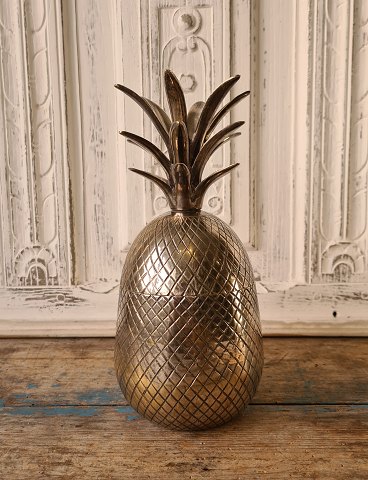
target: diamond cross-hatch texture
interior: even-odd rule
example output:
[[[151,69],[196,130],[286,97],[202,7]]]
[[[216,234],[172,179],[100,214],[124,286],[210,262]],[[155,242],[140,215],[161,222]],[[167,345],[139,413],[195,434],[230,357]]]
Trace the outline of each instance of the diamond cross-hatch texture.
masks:
[[[116,371],[120,385],[129,403],[142,415],[163,425],[178,429],[201,429],[222,424],[243,410],[254,394],[260,379],[263,362],[262,342],[257,299],[252,270],[247,254],[241,241],[225,223],[214,216],[203,212],[190,215],[168,213],[153,220],[138,236],[131,247],[122,273],[115,352]]]

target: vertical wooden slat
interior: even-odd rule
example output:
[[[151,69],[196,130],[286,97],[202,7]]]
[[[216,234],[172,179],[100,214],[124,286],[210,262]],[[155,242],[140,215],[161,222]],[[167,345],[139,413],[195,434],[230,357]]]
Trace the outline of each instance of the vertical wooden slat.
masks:
[[[256,152],[258,165],[254,172],[256,176],[256,204],[257,210],[255,219],[256,227],[255,239],[256,247],[261,253],[257,269],[261,274],[262,280],[277,282],[289,281],[292,268],[293,240],[291,229],[293,209],[293,164],[292,151],[293,140],[290,135],[293,124],[293,96],[291,95],[293,82],[293,58],[294,47],[290,48],[294,38],[294,30],[295,2],[289,3],[265,0],[257,3],[257,32],[258,36],[256,58],[258,74],[257,83],[257,122],[256,129],[258,129]],[[275,65],[275,58],[277,58],[277,69]]]
[[[32,147],[31,170],[28,177],[30,183],[33,178],[35,222],[36,228],[33,251],[37,250],[37,259],[40,271],[35,270],[35,285],[68,285],[70,281],[68,184],[66,136],[65,131],[63,48],[61,30],[61,7],[58,0],[47,2],[43,0],[26,0],[24,4],[29,84],[29,109]],[[43,263],[47,266],[45,282],[38,278]]]
[[[356,170],[356,146],[357,122],[361,113],[357,101],[357,77],[360,73],[356,66],[358,51],[353,45],[353,38],[357,44],[357,31],[361,28],[358,21],[354,21],[354,4],[360,3],[353,0],[346,0],[338,3],[330,0],[320,0],[315,2],[315,14],[313,73],[314,82],[311,94],[313,128],[312,133],[311,164],[313,182],[312,187],[312,207],[310,221],[310,261],[309,266],[312,282],[338,282],[361,281],[365,269],[363,252],[353,233],[359,213],[356,201],[356,180],[354,170]]]
[[[16,286],[18,281],[14,267],[14,261],[18,254],[34,240],[35,230],[34,211],[31,204],[33,198],[32,185],[32,180],[29,176],[30,143],[29,138],[29,114],[26,95],[27,91],[27,64],[24,47],[24,31],[22,1],[0,2],[1,40],[1,132],[1,156],[4,161],[4,168],[0,168],[1,190],[2,244],[3,284]]]
[[[68,0],[64,10],[64,24],[71,22],[64,28],[65,40],[69,49],[67,65],[67,69],[76,69],[77,73],[68,73],[68,77],[73,81],[72,85],[78,89],[68,89],[68,111],[72,119],[68,129],[69,141],[73,155],[70,159],[72,175],[71,187],[73,192],[74,231],[76,263],[76,283],[98,283],[117,282],[120,275],[121,259],[119,241],[119,186],[117,145],[118,139],[116,116],[115,63],[115,28],[116,14],[114,1],[101,2],[94,0],[84,0],[78,1]],[[79,128],[73,128],[79,121]]]
[[[364,0],[356,0],[354,7],[354,31],[353,44],[351,102],[351,118],[349,192],[347,214],[347,237],[349,241],[355,243],[360,254],[360,271],[356,273],[355,278],[360,281],[368,279],[368,173],[368,46],[368,3]]]
[[[33,286],[68,285],[70,280],[69,218],[67,178],[64,96],[63,51],[60,27],[61,21],[61,8],[58,0],[47,2],[43,0],[28,1],[1,2],[1,54],[2,58],[1,81],[2,117],[2,151],[6,169],[1,169],[2,219],[2,245],[5,271],[2,282],[8,286]]]

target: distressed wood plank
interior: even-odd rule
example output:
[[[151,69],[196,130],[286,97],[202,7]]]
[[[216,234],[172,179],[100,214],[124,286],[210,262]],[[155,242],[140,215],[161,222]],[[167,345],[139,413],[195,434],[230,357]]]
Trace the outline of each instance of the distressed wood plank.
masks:
[[[291,478],[334,479],[366,479],[368,475],[368,419],[366,406],[292,406],[251,406],[241,418],[222,427],[205,432],[188,433],[165,430],[145,420],[138,418],[126,407],[43,408],[31,409],[4,408],[0,431],[1,438],[0,449],[2,460],[0,468],[3,478],[11,479],[26,478],[31,479],[40,477],[70,479],[80,478],[169,479],[256,479],[263,478],[282,479]]]
[[[116,381],[113,363],[114,340],[105,338],[87,339],[0,339],[0,379],[0,401],[6,406],[111,405],[126,405]],[[264,338],[265,365],[259,390],[254,400],[255,404],[324,404],[328,403],[351,404],[368,404],[368,340],[363,338]]]

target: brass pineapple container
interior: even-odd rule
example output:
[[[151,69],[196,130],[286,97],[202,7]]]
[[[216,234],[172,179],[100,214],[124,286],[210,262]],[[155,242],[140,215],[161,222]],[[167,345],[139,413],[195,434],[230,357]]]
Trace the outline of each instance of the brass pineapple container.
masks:
[[[240,413],[253,397],[261,376],[263,361],[262,339],[257,298],[252,269],[243,244],[230,227],[217,217],[201,211],[204,195],[209,185],[238,165],[232,165],[202,180],[203,170],[211,154],[225,142],[240,133],[235,132],[244,122],[237,122],[211,135],[230,108],[250,93],[244,91],[219,110],[219,105],[240,76],[232,77],[217,88],[205,103],[197,101],[187,113],[184,95],[177,79],[171,71],[165,71],[165,84],[171,118],[157,105],[120,84],[115,86],[139,103],[151,119],[161,135],[166,146],[167,154],[145,139],[128,132],[120,132],[130,141],[151,152],[164,169],[166,179],[135,169],[130,169],[156,182],[166,195],[171,211],[155,219],[141,231],[129,250],[121,277],[115,352],[115,367],[120,386],[128,402],[143,416],[166,427],[183,430],[197,430],[221,425]]]

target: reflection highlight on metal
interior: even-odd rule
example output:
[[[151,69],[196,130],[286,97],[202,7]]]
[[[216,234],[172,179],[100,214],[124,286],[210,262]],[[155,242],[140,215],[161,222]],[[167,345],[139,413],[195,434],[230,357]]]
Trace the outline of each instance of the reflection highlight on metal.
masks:
[[[258,305],[252,270],[247,254],[240,240],[224,222],[209,213],[168,213],[152,221],[138,236],[132,245],[126,260],[121,281],[115,353],[115,365],[120,386],[129,403],[143,416],[165,426],[177,429],[202,429],[223,424],[241,412],[255,393],[262,372],[263,354]]]

